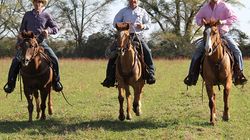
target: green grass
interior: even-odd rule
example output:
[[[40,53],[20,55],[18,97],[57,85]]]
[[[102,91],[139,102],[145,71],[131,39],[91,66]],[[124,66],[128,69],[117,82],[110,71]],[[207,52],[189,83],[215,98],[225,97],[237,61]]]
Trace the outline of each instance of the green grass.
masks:
[[[105,77],[106,60],[60,60],[61,74],[61,79],[64,86],[64,92],[68,99],[73,105],[73,107],[67,105],[62,96],[55,92],[52,93],[53,99],[54,115],[48,116],[46,121],[34,120],[33,124],[27,122],[28,118],[27,104],[25,98],[21,101],[18,81],[15,91],[6,98],[5,94],[2,88],[6,81],[7,77],[7,73],[10,63],[10,59],[0,59],[0,83],[1,87],[0,91],[0,139],[212,139],[250,139],[250,95],[249,84],[245,85],[244,89],[233,86],[230,96],[230,118],[229,122],[222,121],[223,101],[222,90],[220,91],[216,88],[217,97],[216,97],[218,121],[214,127],[209,125],[209,111],[207,95],[204,89],[203,103],[201,96],[201,78],[196,87],[191,87],[186,92],[186,87],[182,82],[187,73],[190,60],[155,60],[157,84],[153,85],[145,85],[142,100],[142,116],[138,117],[133,113],[133,117],[132,121],[119,122],[118,117],[118,112],[119,106],[117,89],[113,88],[103,88],[100,84]],[[249,79],[250,75],[250,60],[245,60],[245,74]],[[35,111],[33,115],[35,119]]]

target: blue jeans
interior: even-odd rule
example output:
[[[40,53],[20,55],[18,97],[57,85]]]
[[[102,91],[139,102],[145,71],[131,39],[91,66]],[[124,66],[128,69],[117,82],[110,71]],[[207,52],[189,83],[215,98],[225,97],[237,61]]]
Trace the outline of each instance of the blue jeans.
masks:
[[[48,45],[44,40],[41,44],[40,42],[41,47],[42,45],[45,50],[45,53],[49,55],[48,56],[52,59],[53,68],[55,73],[54,77],[55,75],[55,81],[59,81],[60,79],[59,69],[58,58],[54,52]]]
[[[242,72],[243,70],[243,59],[241,51],[237,45],[237,44],[230,34],[228,33],[224,33],[226,34],[222,35],[222,39],[223,38],[227,41],[229,49],[233,52],[233,54],[236,60],[238,65],[239,65],[239,68]]]
[[[142,49],[143,47],[144,60],[148,67],[147,69],[150,75],[154,75],[155,73],[155,69],[152,56],[151,50],[147,44],[145,40],[142,36],[138,35],[136,36],[138,37],[135,37],[134,41],[141,41]]]
[[[147,42],[146,44],[144,40],[141,40],[143,50],[145,63],[147,64],[148,68],[149,74],[154,75],[155,69],[152,56],[151,49],[148,47]]]
[[[227,34],[222,35],[222,38],[226,40],[228,44],[228,48],[232,51],[235,58],[237,62],[236,63],[238,64],[241,71],[243,70],[243,61],[242,54],[238,46],[237,45],[237,44],[229,33],[225,33]],[[204,41],[202,40],[200,41],[199,41],[197,45],[197,50],[196,48],[195,52],[192,57],[191,63],[189,69],[189,73],[192,73],[194,64],[197,60],[203,56],[205,52],[205,48]]]

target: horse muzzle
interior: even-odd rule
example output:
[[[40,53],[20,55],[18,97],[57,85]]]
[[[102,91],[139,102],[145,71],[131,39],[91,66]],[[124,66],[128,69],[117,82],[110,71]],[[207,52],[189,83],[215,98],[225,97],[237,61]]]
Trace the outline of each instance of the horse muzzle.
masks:
[[[30,59],[24,59],[23,67],[24,66],[28,66],[30,62]]]

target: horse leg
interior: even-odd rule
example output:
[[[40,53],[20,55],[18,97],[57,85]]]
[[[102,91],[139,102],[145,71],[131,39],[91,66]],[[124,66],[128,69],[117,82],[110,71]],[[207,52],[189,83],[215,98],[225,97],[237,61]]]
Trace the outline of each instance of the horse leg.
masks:
[[[125,119],[124,110],[123,109],[124,95],[124,89],[120,87],[118,87],[118,91],[119,93],[118,98],[120,106],[119,115],[119,117],[118,117],[120,121],[124,121]]]
[[[46,120],[45,110],[46,108],[46,100],[48,93],[46,90],[42,90],[41,92],[40,90],[41,96],[41,108],[42,112],[40,120]]]
[[[29,120],[27,121],[32,122],[32,117],[33,107],[34,107],[32,102],[33,98],[32,94],[30,94],[30,92],[26,90],[25,91],[24,90],[25,94],[28,104],[28,108],[27,106],[29,114]]]
[[[224,99],[224,106],[223,119],[224,121],[228,121],[229,119],[229,114],[228,109],[229,111],[229,106],[228,99],[231,87],[231,82],[227,82],[226,86],[225,84],[223,99]]]
[[[136,116],[140,116],[142,112],[141,111],[141,99],[142,87],[144,87],[140,84],[139,83],[136,87],[135,85],[134,91],[134,95],[133,108],[134,113],[135,111]]]
[[[51,93],[51,89],[48,90],[50,90],[48,94],[48,114],[51,115],[53,114],[53,107]]]
[[[131,94],[129,90],[129,88],[127,85],[125,89],[126,94],[127,104],[127,115],[126,119],[129,120],[133,119],[132,118],[131,111],[131,105],[132,107],[131,102]]]
[[[215,94],[213,88],[213,86],[211,85],[206,85],[207,92],[209,100],[210,114],[210,123],[211,125],[215,125],[216,116],[215,103]]]
[[[39,119],[40,115],[40,110],[41,112],[40,106],[39,93],[38,91],[35,91],[34,94],[36,105],[37,116],[36,119]]]

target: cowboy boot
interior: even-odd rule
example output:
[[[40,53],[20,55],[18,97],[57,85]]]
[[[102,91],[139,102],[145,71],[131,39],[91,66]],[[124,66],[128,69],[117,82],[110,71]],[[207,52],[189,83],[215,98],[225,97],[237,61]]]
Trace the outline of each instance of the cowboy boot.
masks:
[[[19,72],[20,67],[20,63],[15,57],[12,61],[9,71],[8,77],[8,81],[3,88],[6,93],[10,93],[13,92],[14,89],[16,84],[16,79]]]
[[[114,58],[109,59],[109,60],[106,72],[106,76],[105,80],[101,83],[104,87],[110,88],[108,87],[114,87],[115,85],[115,74],[116,64],[115,66],[116,57]]]
[[[234,72],[233,76],[234,74],[233,78],[234,76],[234,81],[233,82],[235,86],[238,85],[242,85],[246,84],[248,80],[246,78],[243,74],[243,72],[244,71],[240,70],[238,63],[235,63],[234,68]]]
[[[144,56],[143,56],[145,64],[146,64],[146,70],[148,73],[147,77],[146,75],[146,80],[147,84],[152,85],[150,84],[154,84],[156,81],[154,74],[155,74],[155,69],[152,56],[151,50],[145,42],[144,40],[141,40],[142,49]]]
[[[184,83],[188,86],[196,85],[199,75],[201,62],[202,56],[201,56],[196,59],[193,58],[191,62],[191,63],[188,76],[184,79]]]
[[[150,84],[154,84],[156,81],[154,74],[149,74],[149,77],[147,79],[147,83]]]
[[[53,90],[56,90],[54,91],[59,92],[63,90],[63,86],[60,81],[60,78],[59,73],[55,72],[57,71],[53,69],[53,75],[52,86]]]

